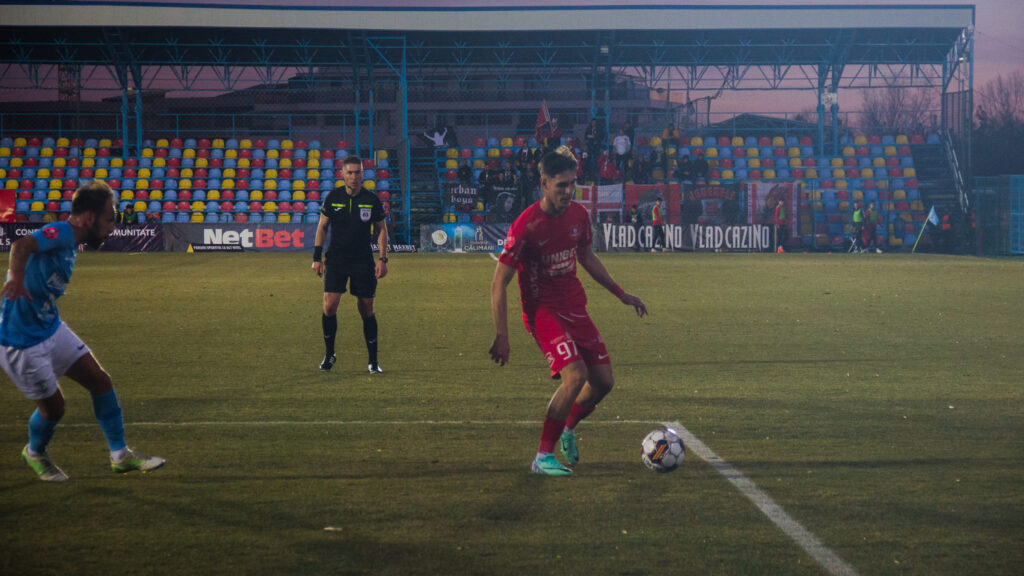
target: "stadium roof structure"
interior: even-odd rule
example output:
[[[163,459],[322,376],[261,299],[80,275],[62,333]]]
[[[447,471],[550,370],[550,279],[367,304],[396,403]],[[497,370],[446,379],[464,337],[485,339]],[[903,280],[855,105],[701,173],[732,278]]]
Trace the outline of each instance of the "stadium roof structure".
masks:
[[[680,1],[652,0],[650,4],[628,5],[600,0],[509,1],[449,0],[298,0],[282,4],[233,0],[153,0],[63,1],[10,2],[0,5],[0,61],[29,67],[65,64],[79,65],[265,67],[369,66],[399,69],[399,65],[461,69],[528,67],[538,69],[577,67],[632,69],[652,85],[670,76],[689,90],[829,89],[894,85],[944,87],[971,62],[970,47],[975,15],[973,5],[842,5],[702,6]]]

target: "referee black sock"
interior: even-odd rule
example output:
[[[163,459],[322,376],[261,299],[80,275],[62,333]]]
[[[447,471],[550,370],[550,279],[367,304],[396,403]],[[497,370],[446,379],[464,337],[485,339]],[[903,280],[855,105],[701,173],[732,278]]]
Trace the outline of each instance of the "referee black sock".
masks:
[[[328,356],[334,354],[335,348],[335,339],[337,331],[337,315],[332,316],[322,315],[322,325],[325,344],[325,355]]]
[[[368,352],[370,364],[376,366],[378,363],[378,325],[375,315],[363,318],[363,330]]]

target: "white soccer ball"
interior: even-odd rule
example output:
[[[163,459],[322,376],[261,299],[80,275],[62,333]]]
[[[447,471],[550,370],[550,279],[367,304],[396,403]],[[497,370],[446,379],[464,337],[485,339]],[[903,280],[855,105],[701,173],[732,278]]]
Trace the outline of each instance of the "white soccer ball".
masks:
[[[667,428],[651,431],[642,442],[642,461],[649,468],[657,472],[669,472],[676,469],[683,462],[685,455],[685,447],[683,441],[674,430]]]

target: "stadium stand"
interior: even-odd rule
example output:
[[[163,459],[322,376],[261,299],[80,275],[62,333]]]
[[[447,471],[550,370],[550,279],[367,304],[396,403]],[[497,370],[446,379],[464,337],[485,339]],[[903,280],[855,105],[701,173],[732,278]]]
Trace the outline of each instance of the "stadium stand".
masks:
[[[0,138],[0,184],[16,191],[16,220],[23,222],[48,222],[68,219],[72,194],[80,184],[95,178],[107,181],[115,190],[121,211],[131,203],[139,223],[151,217],[163,222],[251,222],[256,215],[261,222],[301,223],[318,221],[319,199],[328,191],[342,183],[336,168],[352,151],[344,139],[324,146],[320,141],[204,138],[147,140],[137,155],[121,158],[122,141],[105,139],[78,139],[26,136]],[[389,168],[395,157],[393,151],[377,150],[373,158],[364,159],[364,186],[381,197],[389,214],[399,200],[389,192],[399,186],[396,176]]]
[[[744,180],[791,181],[803,183],[805,208],[802,212],[801,230],[806,244],[843,245],[851,234],[854,204],[875,202],[884,219],[877,239],[878,245],[901,246],[913,242],[927,216],[919,191],[912,151],[913,147],[937,140],[935,134],[858,134],[843,138],[839,156],[817,156],[812,138],[805,136],[715,136],[683,135],[674,141],[665,141],[660,136],[638,137],[634,156],[649,158],[654,148],[661,147],[668,160],[665,170],[651,170],[647,182],[672,181],[679,161],[684,155],[705,157],[709,165],[708,177],[703,181],[710,185],[732,184]],[[511,159],[524,144],[533,152],[537,150],[537,141],[523,136],[475,138],[471,147],[437,149],[436,170],[439,189],[459,179],[458,168],[468,160],[472,165],[471,183],[477,183],[484,171],[498,169],[498,160]],[[443,222],[481,222],[490,207],[478,202],[470,210],[459,210],[450,204],[443,207]],[[567,136],[560,144],[573,146],[578,140]],[[574,146],[578,158],[582,150]]]

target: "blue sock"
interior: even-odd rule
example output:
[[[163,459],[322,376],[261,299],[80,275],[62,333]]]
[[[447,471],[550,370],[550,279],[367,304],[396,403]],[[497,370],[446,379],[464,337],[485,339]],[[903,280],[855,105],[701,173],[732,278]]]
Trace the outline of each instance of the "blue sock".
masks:
[[[43,417],[37,408],[31,416],[29,420],[29,447],[34,453],[39,454],[45,453],[47,446],[51,439],[55,431],[58,421],[51,421]]]
[[[114,389],[107,393],[92,396],[94,412],[106,438],[110,451],[115,451],[125,447],[123,419],[121,410]]]

